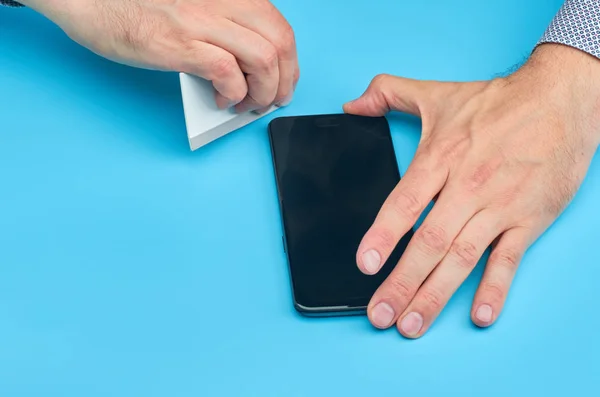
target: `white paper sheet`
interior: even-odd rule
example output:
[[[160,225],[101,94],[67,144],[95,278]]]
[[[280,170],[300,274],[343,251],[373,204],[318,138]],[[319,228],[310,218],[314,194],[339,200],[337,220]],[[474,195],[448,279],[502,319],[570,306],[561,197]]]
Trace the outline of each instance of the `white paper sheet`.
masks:
[[[250,112],[240,114],[236,114],[232,109],[219,109],[216,105],[214,97],[214,89],[211,82],[188,74],[180,73],[180,80],[185,118],[189,144],[192,151],[201,147],[266,115],[279,108],[274,106],[266,112],[260,115]]]

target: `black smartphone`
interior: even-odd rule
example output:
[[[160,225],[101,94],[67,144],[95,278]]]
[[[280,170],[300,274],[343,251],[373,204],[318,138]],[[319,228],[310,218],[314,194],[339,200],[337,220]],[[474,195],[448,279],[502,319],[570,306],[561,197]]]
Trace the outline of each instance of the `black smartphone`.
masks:
[[[288,262],[295,308],[304,315],[315,316],[349,315],[364,314],[369,301],[375,291],[397,263],[412,235],[412,231],[404,236],[389,259],[377,275],[364,275],[357,267],[356,254],[360,241],[371,225],[385,200],[401,179],[388,123],[385,117],[367,117],[344,114],[322,115],[274,118],[269,125],[269,135],[284,235],[282,239]]]

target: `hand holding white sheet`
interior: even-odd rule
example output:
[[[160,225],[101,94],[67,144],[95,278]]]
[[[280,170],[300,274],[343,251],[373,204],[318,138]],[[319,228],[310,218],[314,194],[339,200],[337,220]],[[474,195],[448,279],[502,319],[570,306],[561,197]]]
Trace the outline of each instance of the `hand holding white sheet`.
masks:
[[[192,75],[181,73],[180,78],[184,109],[188,138],[191,150],[195,150],[268,114],[277,109],[277,106],[273,106],[267,111],[259,115],[253,112],[237,113],[232,109],[219,109],[216,104],[215,99],[214,89],[211,82]]]

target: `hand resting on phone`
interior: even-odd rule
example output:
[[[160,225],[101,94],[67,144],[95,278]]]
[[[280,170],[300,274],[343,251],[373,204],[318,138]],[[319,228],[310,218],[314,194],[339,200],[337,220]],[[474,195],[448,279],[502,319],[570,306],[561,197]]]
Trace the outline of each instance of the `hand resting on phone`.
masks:
[[[403,235],[413,226],[434,197],[438,196],[432,209],[416,232],[396,267],[375,293],[368,306],[368,318],[377,328],[387,328],[396,324],[401,334],[410,338],[420,337],[426,332],[453,294],[468,276],[489,246],[493,247],[471,309],[472,322],[483,327],[491,325],[499,316],[515,273],[525,251],[552,223],[569,203],[581,184],[600,141],[600,60],[575,49],[553,44],[539,46],[525,66],[510,76],[487,81],[464,83],[447,83],[412,80],[384,75],[376,77],[362,97],[345,105],[345,112],[375,117],[396,109],[422,118],[422,137],[414,159],[403,178],[387,199],[358,248],[357,257],[358,266],[364,273],[375,274]]]

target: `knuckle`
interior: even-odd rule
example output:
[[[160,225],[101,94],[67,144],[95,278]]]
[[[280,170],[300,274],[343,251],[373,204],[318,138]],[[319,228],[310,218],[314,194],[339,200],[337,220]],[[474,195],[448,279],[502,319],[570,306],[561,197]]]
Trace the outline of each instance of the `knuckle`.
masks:
[[[490,256],[489,262],[491,266],[501,266],[506,268],[512,272],[515,272],[520,262],[521,254],[517,251],[513,249],[506,248],[502,249],[496,248],[498,249],[493,250]]]
[[[490,302],[500,303],[504,300],[506,293],[506,289],[497,282],[484,282],[481,286],[482,295],[486,295],[486,301],[492,301]]]
[[[294,87],[295,87],[300,78],[300,69],[298,68],[297,67],[294,73],[293,78]]]
[[[212,79],[216,79],[218,80],[222,79],[226,79],[232,75],[236,70],[238,68],[238,64],[233,56],[229,57],[225,56],[224,57],[220,57],[214,60],[212,64],[210,69],[211,71]]]
[[[390,278],[390,286],[392,290],[395,297],[405,303],[408,303],[412,298],[414,296],[415,290],[412,283],[404,276],[400,275],[400,276]]]
[[[260,53],[258,57],[256,62],[259,69],[265,71],[270,71],[277,67],[278,63],[278,55],[277,51],[274,47],[270,46],[266,46]]]
[[[450,251],[455,259],[459,267],[467,269],[473,269],[476,265],[479,259],[477,247],[473,244],[467,241],[457,241],[451,246]]]
[[[287,55],[292,54],[295,48],[295,35],[293,30],[291,26],[285,23],[285,27],[281,29],[280,33],[276,42],[275,46],[279,53],[283,55]]]
[[[373,231],[373,236],[377,246],[382,248],[386,251],[392,251],[397,244],[398,240],[395,233],[391,230],[387,228],[380,228]]]
[[[436,313],[442,309],[444,300],[442,295],[439,291],[430,288],[423,291],[420,297],[424,302],[426,306],[432,313]]]
[[[423,225],[418,231],[415,236],[418,245],[428,253],[436,255],[442,255],[447,250],[447,239],[446,232],[440,227],[432,225]]]
[[[468,191],[473,191],[477,190],[487,184],[497,170],[500,166],[502,160],[491,159],[486,162],[477,166],[469,175],[466,180],[465,186]]]
[[[405,189],[398,192],[393,201],[393,209],[403,218],[410,222],[416,221],[423,208],[423,204],[419,199],[416,192],[411,190]]]
[[[483,164],[477,167],[470,175],[467,181],[467,183],[469,190],[475,190],[484,185],[490,178],[492,174],[491,168],[487,164]]]
[[[389,82],[389,81],[392,77],[391,75],[387,74],[377,74],[373,79],[371,84],[374,89],[380,89],[386,86]]]

